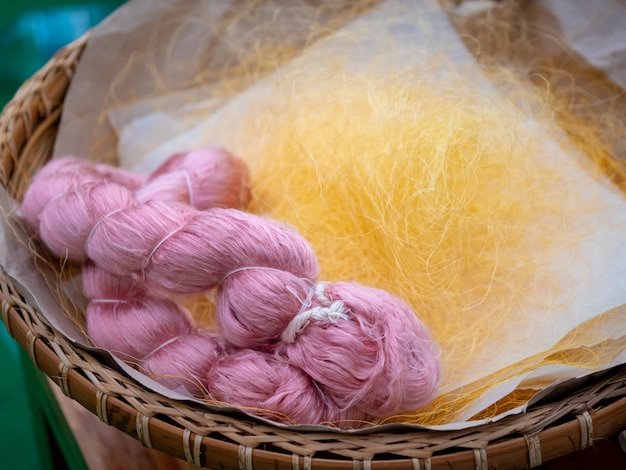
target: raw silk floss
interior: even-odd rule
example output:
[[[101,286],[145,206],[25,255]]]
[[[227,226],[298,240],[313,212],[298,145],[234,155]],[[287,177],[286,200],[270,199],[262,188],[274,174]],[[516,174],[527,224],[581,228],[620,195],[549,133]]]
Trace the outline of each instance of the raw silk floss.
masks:
[[[455,420],[484,394],[512,375],[498,372],[509,366],[507,353],[515,347],[521,361],[533,346],[533,330],[549,328],[555,311],[566,311],[577,283],[562,256],[583,257],[579,243],[589,237],[592,227],[584,221],[604,204],[592,186],[605,183],[595,163],[608,156],[590,141],[584,149],[597,152],[582,156],[554,126],[553,116],[543,97],[514,77],[506,68],[491,71],[501,81],[503,94],[497,93],[471,68],[440,67],[436,62],[391,76],[352,72],[350,63],[337,59],[317,68],[306,68],[314,59],[277,76],[276,81],[261,94],[248,94],[242,102],[223,107],[210,118],[209,135],[219,136],[220,144],[245,157],[251,169],[254,196],[248,210],[292,223],[312,245],[320,261],[322,279],[346,279],[382,288],[408,301],[442,347],[443,392],[431,404],[389,419],[427,424],[442,424]],[[562,356],[561,363],[592,367],[597,363]],[[577,177],[579,171],[589,175],[584,187]],[[568,160],[553,159],[553,154],[565,155]]]
[[[37,174],[19,210],[23,219],[54,255],[83,263],[83,289],[90,302],[86,310],[88,331],[97,345],[108,349],[171,388],[185,387],[192,395],[251,409],[263,416],[288,423],[331,424],[341,428],[356,427],[394,413],[424,405],[434,397],[439,381],[438,349],[421,321],[404,301],[384,291],[350,282],[318,283],[319,264],[309,243],[291,228],[273,220],[236,209],[249,203],[248,173],[241,160],[224,151],[210,148],[175,155],[146,178],[102,165],[93,165],[69,156],[54,161]],[[189,312],[169,297],[217,290],[217,320],[220,331],[198,328]]]

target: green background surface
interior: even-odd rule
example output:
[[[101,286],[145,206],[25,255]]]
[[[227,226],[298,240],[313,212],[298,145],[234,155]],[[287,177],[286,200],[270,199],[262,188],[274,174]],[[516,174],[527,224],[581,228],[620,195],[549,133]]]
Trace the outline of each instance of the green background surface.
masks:
[[[0,12],[0,110],[5,105],[22,83],[42,66],[57,50],[81,35],[88,29],[98,23],[113,10],[123,3],[121,0],[98,0],[94,1],[78,0],[57,0],[53,1],[35,0],[3,0]]]

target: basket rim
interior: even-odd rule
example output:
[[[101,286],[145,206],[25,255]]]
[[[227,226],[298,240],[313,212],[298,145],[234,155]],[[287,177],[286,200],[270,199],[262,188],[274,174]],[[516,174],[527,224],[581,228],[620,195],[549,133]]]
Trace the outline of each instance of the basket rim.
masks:
[[[559,402],[546,404],[528,414],[516,415],[473,429],[462,431],[417,430],[405,433],[401,438],[397,432],[385,432],[362,435],[321,431],[307,432],[304,440],[299,432],[224,415],[207,412],[145,390],[132,379],[102,364],[87,351],[76,347],[47,321],[32,305],[28,304],[15,285],[2,268],[0,281],[3,321],[10,335],[26,350],[34,365],[44,372],[62,391],[105,423],[113,426],[141,441],[145,446],[155,448],[199,466],[216,466],[220,468],[244,468],[269,463],[276,468],[295,468],[295,458],[304,466],[307,460],[315,468],[353,469],[353,462],[369,461],[370,469],[413,469],[421,461],[432,468],[486,468],[487,462],[500,468],[517,468],[522,461],[531,468],[568,453],[593,445],[593,440],[610,436],[626,427],[626,367],[622,366],[600,384],[594,384]],[[343,460],[339,454],[329,458],[315,456],[316,451],[306,446],[297,449],[291,448],[309,442],[322,442],[335,451],[351,450],[360,457]],[[408,454],[405,459],[379,447],[385,442],[396,447],[408,445],[399,452]],[[279,441],[274,450],[262,449],[273,438]],[[373,450],[366,450],[370,440]],[[370,460],[362,457],[370,453]]]
[[[593,440],[610,436],[626,427],[626,367],[622,366],[597,383],[573,393],[561,401],[543,405],[532,411],[464,431],[413,430],[405,433],[383,432],[364,435],[335,432],[300,432],[231,416],[207,412],[145,390],[133,380],[102,364],[88,351],[74,345],[48,322],[45,317],[20,294],[20,289],[2,268],[0,275],[0,296],[4,323],[9,333],[28,353],[33,363],[60,387],[64,394],[75,400],[101,420],[140,440],[145,446],[155,448],[196,465],[220,468],[356,468],[423,468],[486,468],[493,465],[503,468],[533,467],[560,456],[593,445]],[[50,157],[50,142],[39,142],[51,137],[62,114],[63,100],[81,53],[88,41],[88,34],[65,47],[19,89],[0,117],[0,159],[2,184],[15,194],[27,178],[19,164],[23,159],[34,158],[35,148],[48,145],[46,156]]]

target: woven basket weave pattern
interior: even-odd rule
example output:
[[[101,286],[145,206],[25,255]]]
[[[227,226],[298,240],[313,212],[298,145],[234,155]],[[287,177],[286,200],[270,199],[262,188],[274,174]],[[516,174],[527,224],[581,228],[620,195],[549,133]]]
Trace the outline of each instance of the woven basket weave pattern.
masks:
[[[209,413],[151,392],[117,371],[103,365],[89,352],[73,345],[24,299],[2,268],[0,272],[0,296],[2,300],[2,318],[8,331],[26,350],[34,363],[56,383],[66,395],[74,399],[105,422],[138,439],[146,446],[155,448],[199,466],[240,469],[304,469],[308,468],[367,469],[432,469],[445,468],[472,469],[533,467],[564,454],[592,445],[594,439],[608,436],[626,427],[626,368],[621,368],[555,403],[547,404],[497,422],[475,428],[455,431],[426,431],[411,429],[401,432],[379,432],[371,434],[323,432],[304,432],[259,423],[239,416]],[[0,117],[0,178],[10,194],[19,201],[34,172],[50,158],[63,106],[63,100],[82,50],[87,40],[85,36],[61,51],[43,68],[23,85]]]

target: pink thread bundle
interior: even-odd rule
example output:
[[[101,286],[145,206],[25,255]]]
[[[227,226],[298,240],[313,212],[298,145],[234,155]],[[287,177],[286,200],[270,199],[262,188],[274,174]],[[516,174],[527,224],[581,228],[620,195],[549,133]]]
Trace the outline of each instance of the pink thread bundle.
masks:
[[[68,157],[51,162],[37,174],[19,209],[25,222],[55,255],[83,262],[83,289],[90,302],[86,312],[88,331],[96,345],[110,350],[172,389],[183,387],[194,395],[246,408],[254,413],[281,422],[318,424],[327,423],[346,428],[425,405],[435,396],[440,374],[437,348],[423,324],[404,301],[382,290],[351,283],[318,283],[319,264],[310,245],[296,231],[274,220],[242,211],[250,199],[249,176],[242,161],[220,149],[207,148],[175,155],[151,175],[145,176]],[[196,326],[190,314],[168,296],[198,292],[217,291],[218,332]]]

